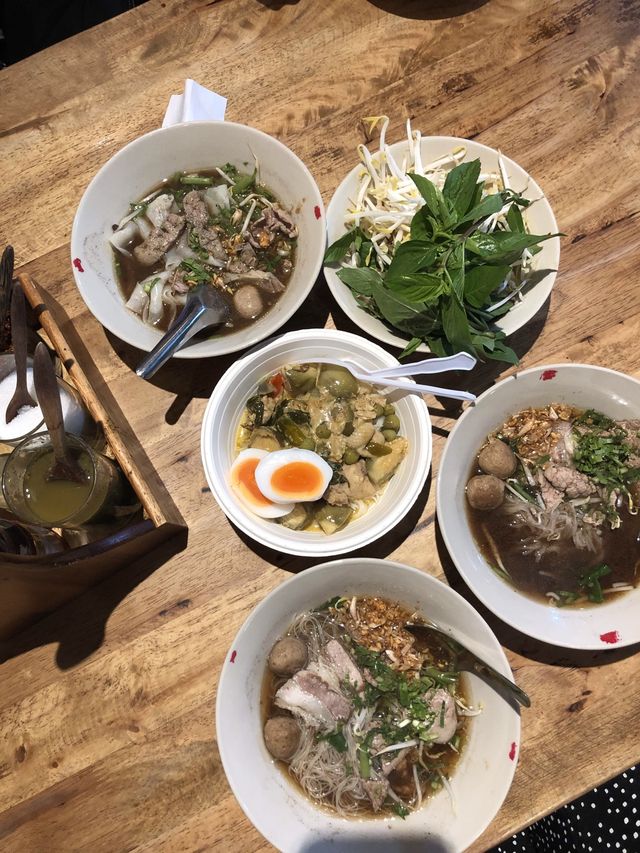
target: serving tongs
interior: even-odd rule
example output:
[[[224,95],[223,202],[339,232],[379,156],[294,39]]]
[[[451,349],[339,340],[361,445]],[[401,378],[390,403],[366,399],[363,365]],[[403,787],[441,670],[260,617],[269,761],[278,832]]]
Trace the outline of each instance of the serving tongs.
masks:
[[[324,363],[343,366],[358,380],[372,384],[401,389],[407,392],[421,395],[424,393],[466,401],[475,402],[476,396],[470,392],[461,390],[444,388],[411,382],[405,382],[394,377],[403,377],[416,375],[441,373],[453,370],[471,370],[476,364],[476,358],[466,352],[460,352],[451,356],[428,359],[404,365],[383,368],[371,371],[363,369],[359,365],[347,358],[314,358],[313,363]]]
[[[455,656],[457,669],[474,673],[493,686],[502,688],[518,702],[523,707],[529,708],[531,704],[529,696],[514,683],[492,667],[442,629],[430,622],[423,623],[406,623],[404,628],[419,639],[429,639],[435,634],[439,643]]]

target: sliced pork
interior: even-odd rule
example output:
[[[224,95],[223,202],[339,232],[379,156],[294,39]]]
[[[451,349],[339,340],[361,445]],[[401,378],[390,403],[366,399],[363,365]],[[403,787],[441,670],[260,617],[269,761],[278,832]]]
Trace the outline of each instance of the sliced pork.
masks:
[[[338,722],[347,720],[352,710],[352,705],[345,697],[330,688],[328,683],[314,673],[308,670],[300,670],[279,689],[275,696],[275,704],[301,718],[310,725],[330,730],[335,728]]]

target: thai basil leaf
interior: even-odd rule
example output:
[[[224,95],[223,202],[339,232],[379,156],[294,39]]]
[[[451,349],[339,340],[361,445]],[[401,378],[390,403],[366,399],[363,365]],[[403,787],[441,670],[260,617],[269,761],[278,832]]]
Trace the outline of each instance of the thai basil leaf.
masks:
[[[396,249],[391,263],[387,270],[386,277],[414,273],[429,268],[435,261],[438,251],[436,246],[428,240],[411,239],[399,245]]]
[[[373,288],[373,297],[378,308],[385,320],[400,329],[416,337],[423,337],[433,331],[438,321],[438,313],[435,306],[427,306],[423,303],[410,301],[393,292],[388,290],[381,284],[375,284]]]
[[[427,273],[418,273],[402,275],[391,275],[390,269],[385,276],[385,283],[388,289],[412,302],[423,302],[429,304],[436,301],[442,294],[448,290],[448,286],[441,277]]]
[[[413,337],[409,343],[406,346],[398,358],[401,360],[405,358],[414,353],[423,342],[423,339],[420,337]]]
[[[426,207],[436,219],[440,221],[442,217],[444,200],[441,192],[430,180],[423,176],[411,173],[409,173],[409,177],[413,180],[417,188],[425,202]]]
[[[521,212],[517,204],[513,203],[510,207],[506,215],[506,220],[512,233],[525,233],[526,230]]]
[[[376,269],[369,267],[360,268],[352,267],[344,267],[336,272],[340,280],[356,293],[365,296],[373,296],[372,288],[375,283],[381,285],[382,281],[381,275]]]
[[[484,259],[486,263],[511,264],[520,257],[524,249],[536,246],[538,243],[559,235],[555,234],[542,235],[520,234],[505,231],[486,234],[478,232],[467,238],[466,246],[469,251]]]
[[[357,238],[361,233],[359,228],[354,228],[339,238],[327,248],[324,258],[324,263],[334,263],[339,261],[343,258]]]
[[[477,196],[477,187],[481,169],[480,160],[476,160],[463,162],[451,170],[447,175],[443,189],[442,194],[456,212],[458,221],[469,211]]]
[[[472,307],[481,308],[486,304],[490,295],[505,279],[511,267],[505,265],[497,266],[481,265],[467,269],[464,285],[464,298]]]
[[[497,193],[485,197],[480,203],[471,208],[468,213],[459,218],[456,228],[459,230],[461,226],[467,226],[473,223],[479,222],[496,213],[504,206],[504,201],[501,194]]]
[[[462,350],[471,350],[472,346],[468,320],[464,309],[452,294],[444,300],[442,311],[442,321],[443,331],[448,341],[455,349]]]
[[[461,307],[463,305],[464,295],[465,269],[465,254],[464,243],[458,243],[449,256],[446,266],[447,272],[450,278],[452,290]]]

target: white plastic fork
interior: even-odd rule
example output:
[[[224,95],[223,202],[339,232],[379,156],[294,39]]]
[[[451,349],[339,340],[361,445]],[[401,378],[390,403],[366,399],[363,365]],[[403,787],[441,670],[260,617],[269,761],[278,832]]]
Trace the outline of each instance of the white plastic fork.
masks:
[[[476,359],[464,351],[451,356],[429,359],[409,364],[383,368],[373,371],[368,371],[348,359],[329,358],[325,359],[314,357],[312,362],[344,366],[357,379],[372,384],[397,388],[406,392],[420,395],[424,393],[461,400],[475,402],[476,396],[470,392],[454,389],[450,389],[410,382],[404,382],[393,377],[445,372],[451,370],[470,370],[476,365]]]

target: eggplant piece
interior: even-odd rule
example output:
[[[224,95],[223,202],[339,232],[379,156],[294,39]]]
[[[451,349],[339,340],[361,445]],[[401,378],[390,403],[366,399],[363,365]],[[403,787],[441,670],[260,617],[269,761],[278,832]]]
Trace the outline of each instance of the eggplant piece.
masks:
[[[347,369],[339,366],[328,365],[323,369],[318,380],[318,387],[326,390],[333,396],[337,398],[357,396],[358,389],[358,385],[357,381]]]
[[[287,386],[294,396],[302,395],[311,391],[315,388],[318,377],[318,367],[311,365],[301,365],[294,367],[286,368],[283,372]]]
[[[308,527],[313,520],[313,512],[306,503],[298,503],[290,513],[278,519],[278,522],[286,528],[294,530],[302,530]]]
[[[261,426],[253,430],[249,446],[255,448],[266,450],[270,452],[281,449],[281,444],[275,431],[270,428]]]
[[[367,459],[366,464],[367,475],[371,481],[375,486],[379,486],[385,483],[392,477],[400,463],[406,455],[408,444],[407,440],[403,437],[398,437],[384,446],[390,449],[389,453],[385,455]]]
[[[342,529],[348,522],[353,514],[353,510],[348,506],[333,506],[325,504],[318,509],[315,515],[315,521],[318,523],[325,534],[330,535]]]

